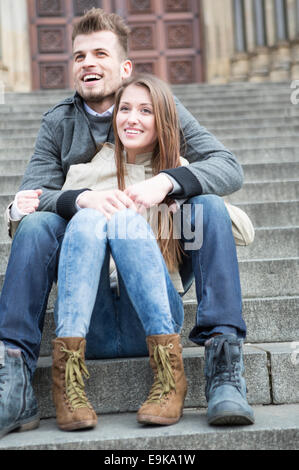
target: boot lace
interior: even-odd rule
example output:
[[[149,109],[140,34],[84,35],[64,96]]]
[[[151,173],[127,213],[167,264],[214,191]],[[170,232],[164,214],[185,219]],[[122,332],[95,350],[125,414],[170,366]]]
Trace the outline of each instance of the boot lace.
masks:
[[[61,351],[65,352],[69,356],[66,363],[65,374],[65,379],[66,393],[69,401],[73,409],[87,407],[91,409],[91,405],[89,403],[85,394],[84,387],[84,382],[82,377],[82,373],[86,378],[89,378],[89,373],[87,369],[83,359],[82,359],[80,350],[76,351],[72,351],[61,347]]]
[[[173,372],[171,364],[170,352],[173,347],[171,343],[167,346],[157,345],[154,349],[154,360],[157,367],[157,371],[155,375],[155,379],[147,400],[146,399],[146,403],[160,403],[163,398],[172,390],[176,390],[175,381]]]
[[[212,373],[210,379],[213,381],[212,386],[213,389],[220,385],[229,384],[235,386],[239,391],[241,387],[240,380],[240,369],[238,360],[233,360],[229,343],[227,338],[221,338],[218,343],[217,347],[212,357]]]

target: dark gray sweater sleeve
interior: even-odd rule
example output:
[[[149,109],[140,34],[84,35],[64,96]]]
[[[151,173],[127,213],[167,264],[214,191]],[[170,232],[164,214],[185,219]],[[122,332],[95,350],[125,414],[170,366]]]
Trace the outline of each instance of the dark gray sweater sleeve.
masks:
[[[38,210],[45,211],[56,212],[56,204],[57,200],[62,193],[61,189],[65,181],[65,177],[61,162],[61,151],[56,142],[55,133],[51,127],[51,125],[47,119],[43,118],[39,132],[37,136],[34,153],[27,167],[19,190],[36,189],[42,188],[43,192],[40,198],[40,204]]]
[[[175,195],[178,198],[184,198],[202,194],[215,194],[221,196],[230,194],[240,189],[243,183],[243,170],[233,154],[204,127],[200,124],[182,104],[175,96],[182,132],[184,137],[183,142],[183,155],[191,164],[187,167],[181,167],[163,171],[175,179],[180,185],[182,189],[180,193]]]

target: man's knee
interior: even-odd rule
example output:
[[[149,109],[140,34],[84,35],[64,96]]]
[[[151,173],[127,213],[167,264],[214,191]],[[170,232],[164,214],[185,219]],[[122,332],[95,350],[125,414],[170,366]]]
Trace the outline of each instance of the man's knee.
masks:
[[[21,221],[17,230],[16,235],[21,236],[39,237],[44,233],[48,233],[52,232],[63,233],[67,222],[63,218],[56,214],[51,212],[39,212],[37,211],[24,217]]]

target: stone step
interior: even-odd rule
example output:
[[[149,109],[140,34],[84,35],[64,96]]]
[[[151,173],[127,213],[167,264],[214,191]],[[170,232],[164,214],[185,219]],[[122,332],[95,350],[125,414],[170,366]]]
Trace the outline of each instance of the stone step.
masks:
[[[152,375],[147,356],[146,357],[126,358],[91,360],[86,361],[90,375],[90,379],[86,385],[87,394],[97,413],[108,413],[134,411],[138,410],[139,406],[146,398],[152,382]],[[249,403],[254,404],[272,404],[268,363],[272,359],[268,350],[272,344],[260,347],[256,345],[244,345],[244,361]],[[193,347],[183,349],[184,366],[188,382],[188,391],[184,407],[206,407],[206,400],[204,394],[205,381],[203,372],[204,366],[204,347]],[[39,404],[40,411],[43,418],[50,417],[56,417],[51,395],[51,365],[52,361],[50,357],[44,357],[39,359],[33,382]],[[293,383],[288,380],[289,394],[295,393],[290,402],[299,401],[299,392],[296,388],[298,376],[293,376]],[[289,367],[290,371],[284,369],[280,372],[282,381],[291,372],[296,374],[296,369],[290,361]],[[292,343],[288,343],[289,359],[294,351],[291,347]],[[284,349],[281,353],[284,357],[279,359],[284,360],[285,356]],[[273,376],[272,381],[277,378]]]
[[[248,390],[247,395],[250,404],[272,404],[295,403],[299,402],[299,344],[295,342],[244,344],[244,353],[245,376]],[[107,413],[136,411],[146,397],[152,381],[152,375],[147,357],[139,357],[135,358],[126,358],[91,360],[86,361],[91,376],[86,386],[87,394],[97,413]],[[183,348],[184,365],[188,382],[188,391],[184,407],[206,407],[206,400],[204,394],[205,381],[203,372],[204,368],[204,347]],[[42,418],[55,416],[51,395],[51,357],[40,357],[33,382],[39,405]],[[138,386],[136,386],[136,377],[138,377]]]
[[[241,246],[237,247],[238,258],[241,260],[256,259],[266,259],[295,257],[299,257],[299,226],[290,228],[286,227],[282,228],[277,228],[255,229],[255,241],[250,245],[245,247]]]
[[[295,342],[299,340],[299,324],[298,320],[299,312],[299,296],[288,297],[269,297],[248,299],[243,297],[243,315],[247,328],[246,343],[277,342]],[[195,324],[197,308],[197,302],[195,301],[184,301],[184,307],[185,315],[182,336],[183,345],[188,347],[195,346],[189,339],[189,334]],[[55,328],[53,318],[53,312],[48,312],[47,317],[45,331],[41,351],[43,355],[50,355],[51,347],[51,339],[53,339],[55,334]]]
[[[295,258],[267,259],[239,260],[239,268],[243,298],[267,297],[284,296],[295,296],[299,295],[299,286],[298,282],[299,270],[299,257]],[[194,301],[196,298],[194,283],[189,291],[185,294],[184,299]]]
[[[226,139],[238,139],[261,138],[283,138],[295,135],[299,130],[299,126],[295,125],[284,125],[280,126],[269,126],[247,127],[239,128],[237,129],[233,126],[229,127],[218,128],[210,127],[209,130],[211,132],[222,142]]]
[[[278,297],[258,298],[248,299],[243,297],[243,317],[247,326],[247,330],[246,343],[295,342],[299,340],[299,324],[298,320],[299,310],[299,296],[291,296],[289,297]],[[181,334],[182,338],[182,343],[184,347],[197,347],[194,343],[189,340],[189,335],[195,323],[197,308],[197,302],[194,300],[184,300],[184,308],[185,314],[184,323]],[[40,352],[40,356],[50,356],[52,351],[52,345],[51,341],[55,338],[55,327],[53,310],[47,310],[45,320]]]
[[[32,131],[36,130],[36,132],[37,132],[40,126],[41,120],[41,116],[39,116],[39,118],[34,119],[30,118],[24,119],[24,117],[20,119],[16,119],[16,118],[9,120],[1,121],[0,124],[1,135],[5,134],[7,131],[7,134],[12,131],[19,130],[28,130]]]
[[[219,118],[216,116],[211,118],[200,118],[199,120],[201,124],[205,126],[209,129],[220,129],[224,128],[236,130],[248,127],[250,128],[259,126],[260,127],[270,127],[293,126],[297,126],[297,117],[276,116],[262,117],[246,117],[242,118],[238,117],[232,117],[228,119]]]
[[[260,163],[246,164],[242,165],[244,173],[244,181],[247,182],[263,180],[266,181],[277,181],[285,179],[291,179],[295,177],[299,177],[299,158],[298,161],[293,162],[273,163]],[[1,169],[1,162],[0,167]]]
[[[264,162],[262,163],[293,162],[298,162],[299,146],[294,145],[290,144],[285,146],[280,145],[278,146],[267,146],[258,149],[252,146],[247,147],[242,149],[229,147],[230,149],[236,156],[241,164],[257,163]],[[0,151],[0,159],[1,157],[1,149]]]
[[[199,451],[204,450],[298,450],[299,430],[299,405],[295,404],[281,405],[254,406],[255,424],[248,426],[208,426],[205,409],[189,409],[184,411],[184,415],[178,423],[172,426],[145,426],[137,423],[135,413],[128,413],[100,415],[98,424],[96,428],[88,431],[64,432],[59,430],[54,419],[42,420],[39,428],[29,432],[7,434],[0,442],[0,450],[101,450],[101,463],[111,465],[120,465],[134,467],[140,465],[162,464],[167,465],[174,464],[181,465],[200,464],[202,458]]]
[[[287,181],[254,182],[244,183],[242,189],[226,197],[228,201],[234,204],[237,204],[241,202],[257,202],[278,201],[299,199],[299,180],[285,180]]]
[[[186,106],[193,116],[199,120],[199,122],[204,122],[205,119],[222,119],[225,123],[227,118],[228,120],[237,118],[242,119],[247,119],[251,118],[262,119],[277,117],[281,116],[281,119],[292,117],[297,117],[299,113],[299,106],[292,105],[284,107],[274,107],[265,109],[265,108],[258,110],[249,108],[247,109],[244,108],[236,109],[232,107],[226,110],[220,109],[217,112],[217,109],[201,109],[199,105],[197,106]]]
[[[274,227],[290,227],[299,225],[299,213],[298,208],[299,204],[299,200],[292,201],[274,202],[241,203],[237,205],[246,212],[252,221],[255,228]]]
[[[204,450],[298,450],[299,430],[299,404],[282,405],[254,406],[255,424],[250,426],[212,426],[207,425],[206,413],[205,409],[189,409],[184,411],[184,415],[178,423],[172,426],[144,426],[137,423],[135,413],[110,414],[99,416],[99,421],[97,426],[94,430],[70,432],[64,432],[59,430],[54,419],[42,420],[39,428],[30,432],[18,433],[11,433],[0,440],[0,450],[102,450],[101,463],[130,466],[161,464],[167,465],[174,464],[181,465],[200,464],[202,458],[199,451]]]
[[[299,285],[296,278],[299,274],[299,259],[294,253],[293,257],[270,259],[239,259],[239,265],[243,296],[251,298],[258,297],[281,296],[289,295],[293,296],[299,294]],[[194,286],[185,294],[185,300],[192,300],[196,298]],[[4,270],[0,274],[0,291],[2,287],[4,275]]]

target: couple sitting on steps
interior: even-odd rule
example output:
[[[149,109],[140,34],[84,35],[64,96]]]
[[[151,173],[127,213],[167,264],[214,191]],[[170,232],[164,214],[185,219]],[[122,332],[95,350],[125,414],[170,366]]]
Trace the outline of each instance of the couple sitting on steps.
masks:
[[[215,137],[202,127],[172,94],[165,83],[150,75],[132,76],[132,64],[127,58],[128,28],[119,16],[93,8],[73,28],[73,73],[76,93],[45,114],[37,139],[34,154],[26,170],[20,190],[7,210],[8,227],[13,241],[0,301],[0,357],[1,367],[0,436],[16,429],[33,429],[39,425],[39,412],[31,383],[38,359],[44,319],[49,293],[54,282],[58,282],[58,294],[55,308],[56,338],[53,342],[53,395],[59,429],[68,430],[96,427],[97,417],[85,393],[84,380],[89,375],[84,359],[142,356],[149,354],[154,381],[147,399],[138,411],[137,418],[140,423],[175,424],[182,415],[187,386],[183,363],[180,333],[184,318],[182,298],[194,279],[198,303],[195,326],[190,333],[190,340],[205,347],[206,396],[208,403],[208,420],[210,424],[250,424],[254,422],[253,412],[247,401],[243,368],[242,343],[247,330],[242,315],[242,302],[235,242],[230,215],[221,197],[240,188],[243,180],[242,170],[235,158]]]

